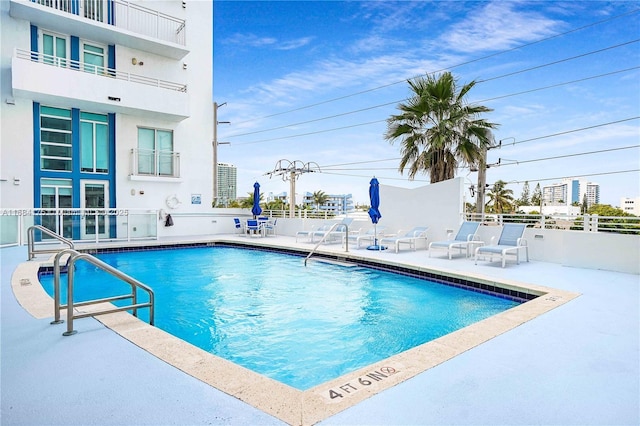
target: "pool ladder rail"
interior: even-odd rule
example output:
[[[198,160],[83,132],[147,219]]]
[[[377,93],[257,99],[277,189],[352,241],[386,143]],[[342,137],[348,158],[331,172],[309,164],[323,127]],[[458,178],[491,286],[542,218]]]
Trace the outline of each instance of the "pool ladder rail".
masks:
[[[29,227],[27,231],[28,241],[28,260],[32,260],[37,253],[56,253],[60,250],[59,248],[45,249],[35,250],[35,230],[38,230],[47,235],[59,241],[64,244],[68,245],[70,249],[75,249],[74,245],[72,241],[67,239],[45,227],[41,225],[34,225]]]
[[[334,231],[339,227],[345,227],[345,252],[348,252],[349,229],[347,224],[341,223],[337,223],[332,226],[322,237],[309,253],[304,261],[304,266],[307,266],[307,262],[315,252],[316,250],[331,234]]]
[[[62,334],[66,337],[77,333],[73,328],[73,321],[76,319],[130,310],[134,311],[133,315],[137,317],[137,310],[143,308],[149,308],[149,324],[154,326],[154,293],[152,289],[134,278],[120,271],[108,264],[87,253],[82,253],[70,248],[58,252],[54,259],[54,320],[50,324],[59,324],[65,321],[60,319],[61,315],[61,309],[66,309],[67,331]],[[131,288],[131,293],[117,296],[74,303],[74,278],[75,262],[83,260],[89,263],[129,284]],[[74,313],[74,308],[127,299],[132,299],[132,304],[125,306],[93,311],[84,313]],[[61,260],[64,255],[68,255],[66,266],[68,275],[67,280],[67,305],[62,305],[60,301],[60,288]],[[137,288],[147,292],[149,298],[149,302],[138,303]]]

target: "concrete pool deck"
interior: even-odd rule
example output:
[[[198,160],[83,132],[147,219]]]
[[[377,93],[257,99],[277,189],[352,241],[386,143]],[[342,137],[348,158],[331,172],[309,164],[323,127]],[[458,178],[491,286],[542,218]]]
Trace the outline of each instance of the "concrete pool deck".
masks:
[[[460,258],[449,260],[439,253],[428,259],[426,251],[376,252],[351,249],[358,256],[383,259],[390,261],[549,287],[582,295],[546,313],[329,417],[317,424],[636,424],[640,423],[639,275],[572,268],[540,262],[523,263],[500,268],[499,262],[474,264],[472,260]],[[1,356],[2,424],[285,424],[279,420],[182,372],[121,337],[94,319],[77,319],[76,336],[63,337],[64,326],[49,325],[52,318],[36,319],[18,304],[10,285],[12,273],[26,258],[26,246],[0,249],[2,260],[2,342]],[[272,244],[310,249],[311,244],[295,243],[293,237],[264,238]],[[339,246],[325,248],[340,252]]]

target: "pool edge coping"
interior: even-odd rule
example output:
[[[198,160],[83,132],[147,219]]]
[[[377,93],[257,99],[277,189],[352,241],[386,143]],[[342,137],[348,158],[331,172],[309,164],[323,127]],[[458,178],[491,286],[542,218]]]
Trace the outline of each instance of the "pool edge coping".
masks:
[[[444,268],[422,267],[385,258],[384,263],[420,271],[436,272],[449,276],[463,275],[467,278],[496,285],[530,290],[537,293],[539,297],[429,342],[314,387],[305,391],[298,390],[211,354],[123,312],[97,316],[96,320],[142,349],[193,377],[291,425],[309,425],[314,424],[355,405],[364,400],[428,370],[564,304],[578,297],[577,293],[510,280],[490,278],[479,274],[467,273],[462,274]],[[52,255],[48,260],[35,260],[21,263],[12,274],[11,283],[14,294],[20,305],[36,319],[53,318],[53,300],[39,284],[38,269],[51,264]],[[340,258],[375,260],[356,255],[340,254]],[[221,238],[211,238],[211,243],[240,242]],[[270,248],[290,248],[269,243]],[[263,247],[259,243],[246,245]],[[153,244],[159,246],[176,244]]]

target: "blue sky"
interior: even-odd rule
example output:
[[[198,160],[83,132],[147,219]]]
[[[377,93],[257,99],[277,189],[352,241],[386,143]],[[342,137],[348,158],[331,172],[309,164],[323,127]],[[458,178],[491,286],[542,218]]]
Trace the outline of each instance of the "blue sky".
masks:
[[[318,164],[321,173],[302,174],[296,182],[296,193],[320,191],[330,194],[352,194],[356,203],[368,204],[368,182],[374,174],[381,184],[412,188],[429,184],[429,176],[419,175],[412,181],[398,171],[401,144],[385,141],[386,119],[397,112],[397,105],[410,95],[407,78],[450,70],[461,84],[477,81],[467,100],[494,109],[484,117],[499,125],[494,136],[503,146],[488,152],[488,164],[501,162],[487,170],[487,183],[504,180],[519,198],[524,180],[529,182],[530,189],[558,182],[565,177],[576,177],[600,184],[601,202],[619,207],[621,197],[640,197],[640,2],[568,1],[505,1],[483,2],[447,1],[356,1],[214,1],[214,102],[227,104],[218,108],[218,120],[232,123],[218,125],[218,141],[231,143],[219,147],[218,160],[238,167],[238,196],[251,192],[256,180],[264,193],[289,192],[289,183],[278,176],[264,176],[281,160]],[[458,174],[469,184],[477,182],[477,173],[461,168]]]

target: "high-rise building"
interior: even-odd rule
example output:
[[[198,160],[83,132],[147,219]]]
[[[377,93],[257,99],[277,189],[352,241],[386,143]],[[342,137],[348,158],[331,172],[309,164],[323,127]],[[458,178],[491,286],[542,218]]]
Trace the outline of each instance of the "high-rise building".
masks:
[[[213,12],[211,2],[186,1],[22,0],[0,1],[0,26],[2,81],[0,111],[2,118],[0,144],[1,152],[0,206],[31,209],[36,212],[31,220],[67,237],[75,239],[118,238],[127,232],[128,220],[117,220],[117,211],[135,212],[153,209],[164,213],[179,208],[184,212],[204,212],[211,208],[212,180],[211,145],[193,142],[212,140],[212,42]],[[111,209],[116,213],[100,215],[66,214],[63,209]]]
[[[218,203],[226,206],[237,197],[237,169],[234,165],[225,163],[218,163],[217,171],[218,195]]]
[[[598,203],[600,198],[599,185],[597,184],[576,179],[566,179],[561,182],[543,187],[542,192],[543,197],[542,201],[548,206],[570,206],[576,203],[581,205],[586,198],[587,208]]]

